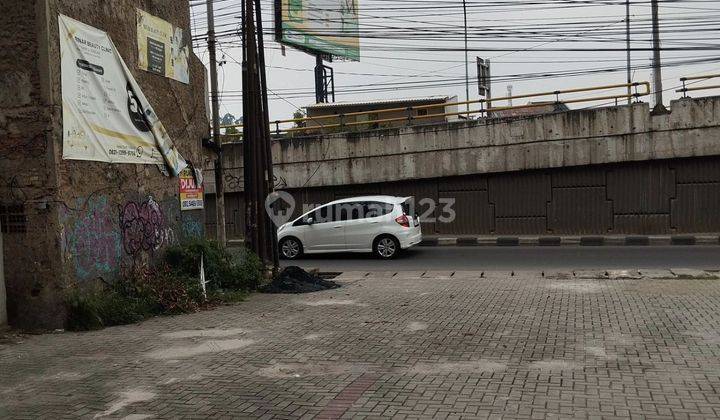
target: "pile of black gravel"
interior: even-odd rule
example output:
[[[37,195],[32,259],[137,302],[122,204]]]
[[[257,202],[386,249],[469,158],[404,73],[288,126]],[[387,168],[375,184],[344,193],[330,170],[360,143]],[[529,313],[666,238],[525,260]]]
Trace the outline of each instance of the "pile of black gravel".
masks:
[[[270,283],[258,289],[261,293],[282,294],[296,294],[309,293],[326,290],[339,288],[341,286],[333,281],[325,280],[316,275],[309,273],[298,267],[294,266],[290,266],[281,271],[277,277]]]

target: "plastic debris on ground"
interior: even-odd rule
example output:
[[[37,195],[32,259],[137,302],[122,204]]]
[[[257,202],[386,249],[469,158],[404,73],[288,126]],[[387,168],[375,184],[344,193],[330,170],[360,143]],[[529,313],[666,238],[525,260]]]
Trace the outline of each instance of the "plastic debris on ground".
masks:
[[[316,274],[310,273],[296,266],[291,266],[282,270],[273,281],[259,289],[261,293],[284,294],[296,294],[309,293],[339,288],[340,285],[332,281],[323,279]]]

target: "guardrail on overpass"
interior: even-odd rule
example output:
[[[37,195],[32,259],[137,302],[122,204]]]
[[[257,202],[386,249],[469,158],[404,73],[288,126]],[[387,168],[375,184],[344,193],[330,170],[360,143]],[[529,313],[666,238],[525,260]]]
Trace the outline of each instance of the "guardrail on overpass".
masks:
[[[284,134],[289,135],[316,135],[330,132],[368,130],[373,126],[390,123],[405,122],[409,125],[440,117],[452,117],[477,115],[481,117],[487,117],[492,116],[492,112],[527,109],[545,107],[549,104],[564,104],[595,103],[603,101],[614,101],[616,105],[619,100],[636,99],[649,95],[651,91],[650,82],[636,82],[632,83],[596,86],[543,92],[486,99],[438,104],[413,106],[398,108],[390,108],[367,111],[270,121],[270,131],[276,135]],[[479,105],[480,109],[473,109],[455,112],[428,113],[427,115],[416,115],[414,111],[423,110],[433,110],[458,107],[461,105]],[[514,106],[497,106],[492,104],[504,101],[510,101],[519,99],[546,98],[551,96],[553,100]],[[591,96],[561,98],[561,96],[582,93],[616,90],[621,89],[635,88],[635,93],[609,93]],[[392,114],[406,112],[407,116],[403,117],[374,119],[366,118],[361,121],[346,121],[350,118],[367,117]],[[221,129],[242,129],[242,124],[223,125]],[[242,138],[242,133],[224,135],[229,139]],[[641,86],[644,91],[638,91]],[[288,128],[288,124],[295,125]]]
[[[687,157],[717,155],[720,151],[720,97],[673,100],[668,114],[652,115],[649,105],[645,103],[513,118],[464,121],[439,125],[427,125],[353,133],[344,133],[274,140],[272,146],[274,169],[280,187],[289,188],[357,184],[475,174],[519,171],[523,170]],[[242,187],[242,143],[224,144],[227,191],[240,191]],[[208,193],[214,193],[213,176],[207,175]]]

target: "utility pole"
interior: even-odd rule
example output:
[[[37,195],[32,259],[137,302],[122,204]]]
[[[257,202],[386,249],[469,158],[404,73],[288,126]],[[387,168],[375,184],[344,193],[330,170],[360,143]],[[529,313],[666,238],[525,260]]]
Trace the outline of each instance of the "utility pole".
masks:
[[[665,108],[663,104],[663,94],[661,65],[660,42],[659,17],[659,11],[658,0],[651,0],[652,16],[653,51],[653,71],[655,98],[655,104],[654,111],[665,111]]]
[[[222,140],[220,132],[219,109],[219,99],[217,73],[216,44],[216,37],[214,27],[214,17],[213,0],[206,0],[207,9],[208,29],[207,33],[210,62],[211,101],[212,113],[213,141],[216,147],[217,156],[215,162],[215,186],[217,229],[217,242],[223,246],[227,245],[225,212],[224,193]]]
[[[627,61],[627,81],[628,85],[627,89],[628,93],[628,105],[632,105],[632,86],[630,86],[632,82],[631,61],[631,27],[630,23],[631,9],[631,0],[626,0],[626,39]]]
[[[468,30],[467,13],[467,9],[466,0],[463,0],[464,29],[464,39],[465,61],[466,90],[466,102],[470,102],[469,93],[469,77],[468,54]],[[470,104],[466,103],[467,118],[470,119]]]
[[[264,179],[265,187],[264,191],[269,195],[274,189],[275,180],[274,176],[272,155],[269,117],[267,89],[266,66],[265,61],[262,17],[260,0],[255,0],[258,40],[259,72],[262,97],[263,117],[263,135],[264,133],[263,150],[265,167]],[[279,257],[276,227],[266,218],[266,247],[272,261],[274,274],[279,270]],[[333,102],[334,100],[334,89],[333,91]]]
[[[245,243],[247,248],[256,253],[261,260],[277,269],[278,265],[277,256],[276,231],[269,216],[266,212],[266,200],[272,191],[274,183],[270,145],[269,119],[267,105],[267,95],[260,0],[243,0],[243,111],[244,119],[243,132],[244,170],[245,178],[244,182],[246,213]]]

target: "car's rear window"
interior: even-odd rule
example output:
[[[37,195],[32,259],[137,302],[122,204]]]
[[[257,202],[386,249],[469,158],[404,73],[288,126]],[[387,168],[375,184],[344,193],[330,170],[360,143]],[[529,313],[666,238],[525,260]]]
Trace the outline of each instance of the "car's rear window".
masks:
[[[412,206],[412,202],[411,200],[407,200],[401,204],[403,212],[406,215],[412,215],[411,212]]]

